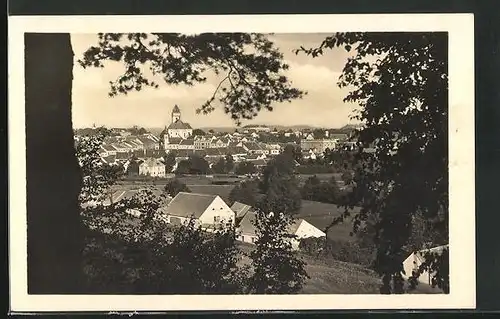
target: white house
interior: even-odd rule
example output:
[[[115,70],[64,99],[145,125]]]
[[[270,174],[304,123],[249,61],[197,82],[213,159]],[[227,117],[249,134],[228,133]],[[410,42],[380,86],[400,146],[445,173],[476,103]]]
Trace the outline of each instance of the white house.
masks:
[[[176,225],[185,224],[191,219],[195,219],[195,225],[207,229],[213,229],[214,227],[228,225],[234,225],[235,221],[235,214],[231,209],[219,196],[214,195],[180,192],[172,200],[166,208],[166,219],[168,223]]]
[[[403,262],[403,267],[404,273],[402,274],[404,279],[408,279],[412,275],[413,271],[418,269],[425,260],[424,256],[426,252],[430,252],[434,253],[441,254],[445,248],[448,249],[448,245],[444,245],[428,249],[422,250],[412,254],[406,258]],[[418,281],[427,285],[431,285],[431,280],[434,274],[426,270],[419,276]]]
[[[317,238],[327,236],[324,232],[314,226],[303,219],[296,219],[294,223],[290,225],[288,229],[288,233],[297,237],[291,239],[292,248],[295,250],[299,249],[300,240],[302,239],[314,237]],[[256,217],[256,213],[245,207],[241,209],[246,211],[238,224],[237,231],[237,240],[248,243],[253,243],[257,240],[257,236],[255,227],[253,223]],[[236,210],[239,206],[235,208]]]
[[[166,172],[165,171],[165,165],[160,160],[152,158],[149,158],[139,165],[139,175],[143,175],[155,177],[165,177]]]
[[[315,238],[326,237],[325,233],[310,223],[303,219],[298,219],[295,223],[291,225],[290,230],[291,234],[295,235],[297,239],[292,239],[292,247],[295,249],[299,249],[300,239],[315,237]]]
[[[278,144],[267,144],[266,147],[269,151],[269,154],[273,155],[277,155],[281,153],[281,146]]]

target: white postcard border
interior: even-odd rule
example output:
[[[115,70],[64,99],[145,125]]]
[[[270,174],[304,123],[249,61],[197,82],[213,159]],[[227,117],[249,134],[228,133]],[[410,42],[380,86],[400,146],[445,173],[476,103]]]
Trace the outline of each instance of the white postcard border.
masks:
[[[474,18],[472,14],[357,14],[353,15],[266,15],[170,16],[9,16],[9,34],[8,38],[9,66],[8,70],[9,92],[8,118],[9,134],[9,226],[10,287],[11,310],[19,312],[42,311],[156,311],[183,310],[299,310],[330,309],[420,309],[475,308],[475,254],[474,91]],[[27,295],[26,200],[26,162],[24,100],[24,32],[58,32],[81,33],[114,32],[140,32],[170,32],[189,33],[214,32],[311,33],[327,33],[351,31],[449,31],[449,130],[450,218],[450,275],[451,291],[449,295],[277,295],[184,296],[180,295],[162,296],[70,295]]]

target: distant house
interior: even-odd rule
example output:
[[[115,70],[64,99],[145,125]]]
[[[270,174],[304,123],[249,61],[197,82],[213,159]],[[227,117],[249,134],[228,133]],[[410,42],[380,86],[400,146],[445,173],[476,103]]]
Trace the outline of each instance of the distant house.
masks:
[[[181,140],[178,145],[178,149],[188,149],[193,150],[195,149],[194,144],[194,139],[190,138]]]
[[[101,147],[102,150],[101,155],[101,156],[105,157],[118,154],[117,153],[117,149],[111,144],[103,144]]]
[[[202,150],[210,147],[211,143],[210,139],[208,139],[203,137],[199,137],[199,136],[194,139],[194,149],[198,150]]]
[[[291,239],[292,248],[295,250],[299,249],[300,240],[302,239],[314,237],[316,238],[325,237],[326,235],[325,233],[305,220],[303,219],[296,219],[288,228],[288,234],[297,236]],[[237,240],[248,243],[255,243],[257,239],[256,227],[254,225],[255,219],[257,218],[257,214],[249,209],[248,209],[242,218],[237,227]]]
[[[425,260],[424,253],[430,252],[440,254],[444,251],[443,250],[448,248],[448,245],[445,245],[419,251],[408,256],[403,262],[403,267],[404,271],[403,276],[406,279],[412,275],[413,271],[417,270],[420,266]],[[426,270],[419,276],[418,281],[421,283],[431,285],[431,280],[434,274],[429,272],[430,271]]]
[[[175,150],[180,149],[180,143],[181,143],[183,139],[178,137],[175,137],[169,138],[167,135],[164,140],[165,140],[164,149],[167,150]]]
[[[315,153],[320,154],[324,153],[326,149],[328,149],[332,150],[337,148],[338,139],[310,139],[309,137],[313,135],[309,135],[308,138],[300,140],[300,145],[302,150],[313,150]]]
[[[226,144],[226,141],[222,139],[215,139],[214,141],[213,139],[210,145],[210,148],[219,148],[226,147],[228,143],[228,141]]]
[[[269,150],[269,154],[272,155],[276,155],[280,154],[281,150],[281,146],[278,144],[269,144],[265,147]]]
[[[251,154],[246,156],[246,160],[251,161],[259,160],[263,160],[267,158],[265,154]]]
[[[209,148],[204,150],[204,155],[207,160],[210,158],[217,158],[225,157],[228,153],[228,149],[224,147],[220,147],[222,148]]]
[[[191,219],[195,219],[195,225],[206,229],[210,229],[217,226],[234,225],[235,221],[235,214],[227,204],[217,195],[213,195],[179,192],[172,200],[166,208],[166,219],[168,223],[180,225],[181,224],[186,224]]]
[[[141,135],[136,137],[142,144],[142,148],[145,149],[159,149],[159,139],[151,134],[144,134],[146,135]]]
[[[252,163],[256,168],[261,169],[267,165],[267,161],[264,159],[247,159],[246,162]]]
[[[128,190],[117,190],[108,194],[106,198],[102,201],[102,205],[107,206],[117,203],[123,200],[128,200],[137,195],[141,191],[146,189],[136,189],[134,190],[130,189]],[[141,213],[137,209],[129,209],[125,210],[132,216],[139,217]],[[170,198],[167,196],[160,205],[159,212],[162,213]],[[156,197],[162,195],[162,191],[158,189],[150,189]]]
[[[266,150],[264,145],[262,145],[259,143],[249,141],[251,142],[244,142],[239,145],[240,146],[244,148],[249,154],[265,154],[267,150]]]
[[[153,158],[149,158],[142,162],[139,166],[139,175],[142,175],[156,177],[165,177],[166,172],[165,171],[165,164],[158,159]]]
[[[236,146],[232,146],[234,147],[228,147],[227,149],[227,153],[232,155],[234,161],[237,162],[244,160],[248,153],[247,152],[244,148]]]

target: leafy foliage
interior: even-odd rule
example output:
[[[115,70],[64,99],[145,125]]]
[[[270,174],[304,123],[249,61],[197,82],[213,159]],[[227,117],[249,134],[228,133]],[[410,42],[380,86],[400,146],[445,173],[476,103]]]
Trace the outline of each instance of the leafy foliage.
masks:
[[[213,173],[222,174],[226,173],[226,163],[224,158],[221,158],[213,165],[212,170],[215,172]]]
[[[160,87],[154,78],[161,77],[167,84],[181,84],[192,85],[205,82],[211,75],[221,80],[211,98],[197,109],[198,113],[208,114],[215,109],[215,103],[220,101],[224,110],[238,123],[243,119],[253,119],[262,109],[273,110],[273,102],[284,102],[303,97],[304,92],[291,86],[287,78],[283,73],[289,66],[282,61],[283,56],[263,34],[233,33],[208,33],[193,35],[187,35],[172,33],[131,33],[127,34],[115,33],[99,33],[97,45],[89,48],[79,62],[82,67],[104,67],[104,61],[121,61],[125,67],[123,74],[110,84],[109,96],[114,96],[140,90],[145,87]]]
[[[103,163],[98,152],[106,135],[102,134],[95,134],[97,135],[79,136],[75,146],[75,152],[81,168],[83,177],[83,182],[79,198],[80,203],[84,204],[103,200],[106,195],[108,189],[122,176],[124,172],[122,166],[113,166]]]
[[[176,163],[176,157],[175,152],[170,151],[170,152],[166,154],[165,159],[165,171],[168,173],[172,172],[173,169]]]
[[[133,126],[133,127],[126,130],[132,134],[130,135],[135,135],[135,136],[147,134],[150,132],[145,129],[146,128],[136,126]]]
[[[248,181],[244,181],[236,185],[230,192],[229,197],[230,205],[237,201],[250,206],[255,207],[258,202],[258,194],[259,190],[257,181],[249,180]]]
[[[303,158],[302,153],[301,147],[299,145],[295,144],[287,144],[284,148],[282,153],[290,155],[294,158],[293,159],[299,163],[302,163]]]
[[[292,153],[284,152],[271,160],[264,169],[262,175],[260,182],[260,190],[265,196],[259,203],[258,207],[264,211],[282,213],[292,215],[299,211],[301,207],[301,196],[297,181],[294,175],[294,158]]]
[[[442,252],[438,252],[428,251],[424,252],[422,257],[424,261],[419,266],[412,274],[408,274],[409,278],[410,290],[416,289],[418,285],[418,277],[425,272],[429,272],[431,275],[431,285],[433,288],[437,287],[441,289],[444,293],[448,294],[450,292],[449,273],[449,250],[446,246]]]
[[[244,287],[245,268],[239,270],[237,263],[240,257],[234,238],[234,229],[218,229],[213,233],[203,232],[192,219],[186,224],[172,227],[165,223],[158,209],[162,206],[162,196],[158,197],[146,189],[129,200],[122,201],[85,219],[88,226],[94,232],[93,239],[99,246],[88,247],[85,255],[93,260],[90,281],[91,289],[109,293],[110,289],[118,292],[195,294],[204,293],[240,293]],[[131,210],[138,211],[139,215],[132,216],[126,213]],[[95,237],[95,233],[101,234]]]
[[[402,293],[401,277],[403,248],[410,238],[413,214],[421,213],[427,219],[433,221],[433,228],[441,234],[448,234],[448,179],[447,128],[448,104],[447,35],[443,33],[338,33],[326,38],[318,48],[297,50],[315,57],[334,47],[342,47],[348,51],[353,49],[354,54],[347,62],[337,85],[350,90],[344,100],[361,106],[352,117],[364,123],[365,127],[357,132],[357,139],[362,147],[375,146],[374,156],[362,156],[360,152],[355,158],[355,163],[360,164],[354,178],[354,190],[350,199],[350,206],[361,205],[363,209],[354,218],[354,229],[372,214],[377,216],[374,239],[378,249],[375,265],[383,280],[382,293]]]
[[[242,161],[237,164],[235,170],[235,174],[240,175],[255,174],[257,171],[257,169],[255,165],[251,162],[246,161]]]
[[[198,129],[194,129],[192,135],[195,136],[205,136],[206,134],[206,132],[202,130],[197,128]]]
[[[357,241],[337,241],[321,237],[317,238],[312,237],[301,239],[299,249],[308,255],[316,258],[325,260],[332,259],[339,261],[347,262],[361,265],[365,267],[369,267],[372,265],[375,251],[372,247],[365,247]]]
[[[229,154],[228,153],[225,157],[225,172],[228,173],[232,172],[235,166],[233,156]]]
[[[209,173],[210,171],[209,163],[203,158],[195,154],[189,156],[188,160],[183,160],[179,162],[175,173],[182,174],[195,174],[204,175]]]
[[[234,229],[216,229],[212,235],[204,232],[192,222],[174,229],[166,223],[161,210],[166,204],[165,193],[158,195],[153,188],[147,188],[137,192],[134,196],[106,205],[101,201],[95,201],[83,209],[81,217],[86,230],[87,244],[84,250],[85,270],[87,274],[87,291],[99,293],[238,293],[244,288],[245,268],[239,269],[236,264],[239,258],[239,252],[234,241]],[[94,136],[80,139],[77,148],[84,174],[90,174],[92,178],[83,178],[87,181],[95,181],[94,172],[105,168],[97,160],[100,140]],[[113,174],[99,175],[98,183],[94,183],[85,188],[85,196],[81,196],[81,205],[88,203],[89,199],[104,199],[108,189],[117,179]],[[175,180],[166,186],[167,191],[174,192],[186,186]]]
[[[288,228],[293,222],[292,218],[282,213],[269,213],[259,210],[256,214],[254,222],[256,229],[257,239],[255,243],[256,247],[250,254],[252,265],[254,271],[249,280],[249,290],[254,293],[265,294],[272,293],[285,294],[298,293],[302,288],[305,281],[309,277],[304,268],[305,264],[303,260],[299,258],[293,250],[291,241],[295,236],[289,234]]]
[[[171,196],[171,197],[175,197],[179,192],[191,192],[191,191],[187,186],[187,185],[182,182],[178,179],[174,178],[174,179],[168,181],[166,185],[165,186],[165,192]]]

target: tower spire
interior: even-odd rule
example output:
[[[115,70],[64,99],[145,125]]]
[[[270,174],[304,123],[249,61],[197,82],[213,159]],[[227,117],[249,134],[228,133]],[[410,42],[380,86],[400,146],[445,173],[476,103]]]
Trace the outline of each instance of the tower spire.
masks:
[[[181,113],[179,108],[177,104],[173,108],[171,116],[172,118],[172,123],[174,123],[180,120],[181,118]]]

